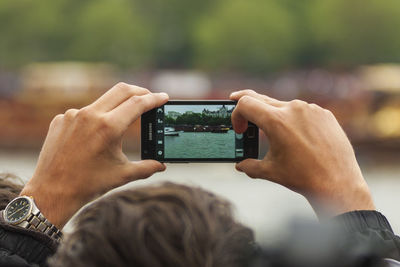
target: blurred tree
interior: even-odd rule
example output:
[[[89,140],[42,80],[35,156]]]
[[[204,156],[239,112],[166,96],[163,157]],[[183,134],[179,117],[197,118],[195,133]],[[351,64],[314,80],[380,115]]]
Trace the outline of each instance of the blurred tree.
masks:
[[[282,67],[290,66],[293,61],[296,44],[295,31],[294,25],[290,15],[287,10],[280,5],[279,1],[272,0],[268,1],[262,0],[245,1],[239,0],[221,0],[216,7],[210,14],[206,14],[199,23],[196,32],[196,53],[195,58],[196,62],[199,66],[214,70],[222,69],[235,70],[242,70],[255,72],[259,72],[267,70],[275,70]]]
[[[143,17],[129,0],[96,0],[94,1],[88,1],[78,9],[79,15],[77,21],[77,27],[74,32],[74,41],[68,51],[69,57],[73,59],[91,61],[108,61],[116,63],[124,67],[132,67],[130,66],[145,67],[150,65],[153,60],[152,56],[153,52],[154,34],[151,28],[147,26]]]
[[[280,0],[280,4],[287,9],[290,14],[292,20],[295,25],[295,29],[293,33],[295,36],[296,42],[296,46],[293,60],[298,67],[311,67],[320,62],[320,59],[324,51],[316,45],[308,24],[310,14],[309,10],[314,4],[315,0]]]
[[[45,60],[51,58],[54,54],[53,44],[57,43],[57,39],[58,21],[61,10],[62,1],[39,1],[39,2],[27,0],[16,1],[8,0],[2,0],[0,3],[0,64],[4,66],[17,66],[26,62],[38,60]]]
[[[152,34],[146,26],[140,16],[133,8],[129,0],[117,0],[113,1],[101,0],[87,0],[83,1],[73,0],[43,0],[38,2],[27,0],[16,1],[10,0],[2,0],[0,4],[0,32],[2,37],[0,41],[0,56],[1,64],[13,66],[32,61],[82,60],[91,61],[109,61],[124,66],[145,66],[151,61],[152,43]]]
[[[39,1],[25,0],[0,0],[0,68],[17,67],[32,61],[53,61],[68,60],[105,61],[127,67],[176,68],[200,67],[207,70],[233,70],[260,73],[292,66],[302,67],[317,64],[321,66],[351,66],[362,64],[381,62],[400,62],[400,36],[397,32],[400,25],[400,0],[356,0],[352,1],[338,0],[254,0],[250,1],[236,0],[168,0],[43,0]]]
[[[400,35],[397,33],[400,28],[400,1],[396,0],[355,0],[351,1],[343,0],[323,0],[325,1],[314,0],[314,3],[309,10],[309,23],[308,27],[312,33],[313,41],[318,49],[322,51],[320,61],[323,65],[327,64],[337,66],[352,66],[361,64],[400,61]]]
[[[171,117],[166,115],[164,121],[166,125],[171,125],[175,124],[176,120],[175,119]]]
[[[155,65],[162,68],[183,68],[191,67],[192,62],[193,42],[192,33],[194,25],[200,16],[208,12],[211,7],[220,0],[194,0],[190,1],[184,0],[154,0],[150,1],[146,0],[134,0],[133,3],[147,19],[146,25],[146,29],[152,29],[155,33],[155,40],[154,44],[155,58]]]

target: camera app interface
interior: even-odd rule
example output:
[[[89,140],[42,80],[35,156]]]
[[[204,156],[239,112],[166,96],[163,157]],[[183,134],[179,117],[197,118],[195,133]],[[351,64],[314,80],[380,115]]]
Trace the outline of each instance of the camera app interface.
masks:
[[[157,158],[162,159],[177,159],[181,158],[186,159],[231,159],[243,157],[243,135],[235,133],[232,127],[231,116],[235,105],[231,104],[183,105],[167,105],[157,109],[156,138],[156,148]]]

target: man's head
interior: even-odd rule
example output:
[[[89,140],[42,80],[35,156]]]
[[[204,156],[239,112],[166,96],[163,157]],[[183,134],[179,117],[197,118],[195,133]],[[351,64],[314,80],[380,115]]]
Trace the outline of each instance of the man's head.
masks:
[[[149,266],[153,267],[162,266],[245,266],[252,253],[254,239],[252,231],[234,220],[232,215],[230,203],[202,189],[168,183],[158,186],[146,187],[118,192],[103,198],[87,208],[78,216],[74,232],[67,238],[51,261],[51,266]]]

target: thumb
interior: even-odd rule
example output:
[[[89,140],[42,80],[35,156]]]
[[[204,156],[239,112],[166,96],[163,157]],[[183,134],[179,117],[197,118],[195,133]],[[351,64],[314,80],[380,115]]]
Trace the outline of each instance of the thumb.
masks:
[[[155,160],[141,160],[143,161],[132,162],[128,163],[126,168],[127,172],[126,175],[130,181],[147,178],[151,176],[155,173],[164,171],[166,169],[166,165],[163,163],[159,162]]]
[[[267,179],[271,176],[272,170],[272,166],[270,162],[264,159],[263,160],[251,159],[246,159],[236,164],[236,169],[239,171],[246,173],[249,177],[254,178],[258,178]]]

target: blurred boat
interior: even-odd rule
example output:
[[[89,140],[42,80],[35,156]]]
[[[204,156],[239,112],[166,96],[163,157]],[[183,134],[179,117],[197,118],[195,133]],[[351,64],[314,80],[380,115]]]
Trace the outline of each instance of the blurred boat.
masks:
[[[164,136],[179,136],[179,132],[175,131],[176,130],[172,127],[165,127],[164,130]]]
[[[217,128],[213,128],[211,131],[211,133],[227,133],[229,131],[229,127],[219,127]]]

